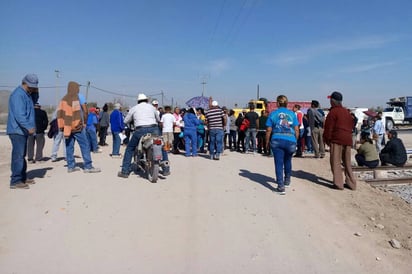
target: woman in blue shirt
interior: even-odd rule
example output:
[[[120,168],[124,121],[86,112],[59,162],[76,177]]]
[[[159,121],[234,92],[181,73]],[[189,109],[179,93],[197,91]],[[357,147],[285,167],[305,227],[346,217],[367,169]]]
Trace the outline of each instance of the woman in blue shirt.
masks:
[[[271,112],[266,122],[267,129],[266,132],[266,147],[269,147],[269,140],[274,157],[275,168],[277,188],[276,191],[284,195],[285,193],[285,187],[290,185],[292,165],[292,156],[296,151],[296,146],[299,135],[299,125],[295,113],[291,110],[287,109],[288,100],[285,95],[279,95],[277,98],[278,109]]]

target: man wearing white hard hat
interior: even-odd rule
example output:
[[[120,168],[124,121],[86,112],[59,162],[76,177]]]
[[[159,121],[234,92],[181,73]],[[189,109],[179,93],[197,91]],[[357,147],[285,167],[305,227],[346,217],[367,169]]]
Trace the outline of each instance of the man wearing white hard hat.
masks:
[[[160,135],[160,130],[158,124],[160,121],[160,119],[156,109],[152,105],[148,103],[149,99],[144,93],[138,94],[137,105],[136,105],[130,109],[124,121],[127,124],[132,121],[134,122],[135,130],[126,148],[125,153],[122,164],[122,168],[120,172],[118,172],[118,176],[123,178],[127,178],[129,176],[131,163],[134,152],[142,136],[149,133]],[[162,171],[165,176],[170,174],[170,166],[165,166]],[[163,161],[168,161],[168,157],[167,152],[163,151]]]

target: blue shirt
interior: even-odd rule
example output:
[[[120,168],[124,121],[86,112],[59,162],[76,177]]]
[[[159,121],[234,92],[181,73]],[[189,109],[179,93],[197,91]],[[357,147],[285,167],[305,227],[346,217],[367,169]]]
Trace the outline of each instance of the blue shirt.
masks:
[[[197,118],[195,114],[187,112],[183,117],[184,125],[184,129],[187,130],[191,130],[189,129],[195,130],[200,123],[198,118]]]
[[[30,95],[24,90],[22,86],[18,86],[12,93],[9,98],[8,114],[7,127],[7,134],[28,135],[28,130],[35,128],[35,115],[33,102]]]
[[[94,125],[98,124],[98,122],[97,115],[95,113],[91,112],[88,115],[87,125],[86,128],[92,130],[96,131],[96,126]]]
[[[272,139],[280,139],[289,141],[297,143],[296,142],[295,127],[299,125],[296,115],[293,111],[283,107],[281,107],[276,110],[270,113],[266,122],[266,126],[272,128]]]
[[[112,111],[112,112],[110,115],[110,124],[112,133],[119,133],[123,131],[124,129],[124,122],[122,113],[118,110],[116,109]]]

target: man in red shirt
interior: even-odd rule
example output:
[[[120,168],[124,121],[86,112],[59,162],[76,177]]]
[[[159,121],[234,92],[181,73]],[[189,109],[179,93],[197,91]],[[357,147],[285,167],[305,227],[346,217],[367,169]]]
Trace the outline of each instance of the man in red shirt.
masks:
[[[356,188],[356,180],[352,173],[351,162],[352,132],[353,120],[348,109],[342,107],[343,95],[336,91],[329,96],[330,100],[331,108],[325,122],[323,137],[325,143],[330,146],[330,163],[333,176],[333,181],[335,188],[342,190],[344,187],[341,164],[343,164],[345,171],[345,182],[350,189],[355,190]]]

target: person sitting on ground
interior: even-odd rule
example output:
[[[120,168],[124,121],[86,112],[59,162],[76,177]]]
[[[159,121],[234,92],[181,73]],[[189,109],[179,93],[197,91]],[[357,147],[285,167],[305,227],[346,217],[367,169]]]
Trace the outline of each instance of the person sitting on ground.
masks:
[[[379,162],[379,157],[375,147],[369,133],[365,132],[363,132],[362,131],[360,140],[361,146],[357,149],[358,153],[355,156],[358,166],[365,166],[369,168],[374,168],[378,166]]]
[[[381,161],[381,165],[383,166],[389,164],[391,164],[399,167],[404,166],[407,161],[407,155],[406,150],[402,141],[402,140],[397,137],[397,133],[395,130],[391,130],[386,133],[388,134],[387,135],[389,140],[381,151],[379,155]]]

